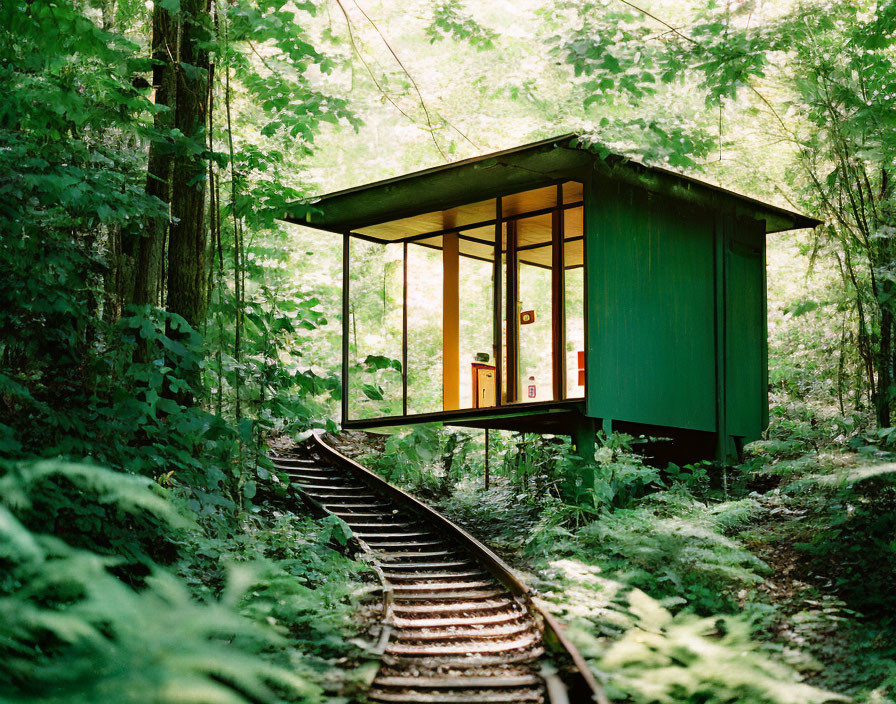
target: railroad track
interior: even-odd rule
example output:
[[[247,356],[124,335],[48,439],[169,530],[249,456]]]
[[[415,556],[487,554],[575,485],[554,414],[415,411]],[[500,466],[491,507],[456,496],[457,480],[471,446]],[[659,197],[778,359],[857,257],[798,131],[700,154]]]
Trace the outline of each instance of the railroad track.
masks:
[[[444,517],[340,453],[316,434],[301,447],[270,455],[276,469],[287,474],[309,504],[318,510],[339,516],[351,527],[363,550],[370,553],[384,585],[384,614],[382,664],[367,696],[377,703],[526,704],[565,704],[569,702],[607,702],[577,651],[564,637],[555,619],[535,606],[528,589],[494,553]]]

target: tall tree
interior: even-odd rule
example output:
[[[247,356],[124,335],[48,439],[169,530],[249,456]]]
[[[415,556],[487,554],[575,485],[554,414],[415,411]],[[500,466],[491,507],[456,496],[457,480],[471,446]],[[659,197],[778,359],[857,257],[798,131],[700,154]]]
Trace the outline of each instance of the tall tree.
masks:
[[[842,276],[844,290],[853,303],[857,325],[855,335],[878,425],[891,426],[896,390],[894,386],[896,303],[896,208],[892,176],[896,163],[896,120],[893,113],[893,95],[896,90],[896,62],[895,58],[896,4],[889,1],[869,11],[858,3],[842,3],[835,8],[803,12],[791,21],[796,42],[793,65],[801,79],[795,83],[809,127],[799,141],[799,161],[812,187],[812,201],[828,222],[816,231],[815,251],[833,257]]]
[[[153,9],[151,46],[153,63],[153,87],[155,91],[155,104],[159,109],[154,116],[154,127],[156,134],[149,147],[146,186],[146,192],[166,204],[170,202],[172,161],[173,153],[170,137],[175,115],[176,81],[175,67],[178,59],[177,24],[162,3],[156,2]],[[139,304],[158,304],[161,291],[161,277],[164,246],[169,220],[166,213],[165,217],[147,217],[143,234],[137,246],[135,269],[135,279],[131,302]]]
[[[205,126],[209,100],[209,80],[210,6],[208,0],[184,0],[181,4],[181,19],[180,59],[176,69],[176,98],[175,127],[183,136],[178,142],[172,161],[171,211],[172,221],[169,232],[167,286],[167,311],[182,316],[193,328],[198,328],[204,319],[206,306],[205,276],[206,268],[205,185],[206,181]]]

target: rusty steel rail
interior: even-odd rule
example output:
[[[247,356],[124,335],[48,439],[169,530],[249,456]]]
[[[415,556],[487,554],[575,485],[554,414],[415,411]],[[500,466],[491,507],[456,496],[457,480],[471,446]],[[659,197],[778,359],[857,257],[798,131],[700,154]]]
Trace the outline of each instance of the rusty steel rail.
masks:
[[[609,703],[603,691],[555,618],[532,599],[532,592],[493,551],[444,516],[336,450],[317,434],[287,454],[270,454],[276,468],[288,474],[305,499],[317,509],[339,516],[351,527],[363,550],[370,554],[384,587],[383,628],[381,639],[382,665],[367,696],[372,702],[482,704],[500,702],[519,704]]]

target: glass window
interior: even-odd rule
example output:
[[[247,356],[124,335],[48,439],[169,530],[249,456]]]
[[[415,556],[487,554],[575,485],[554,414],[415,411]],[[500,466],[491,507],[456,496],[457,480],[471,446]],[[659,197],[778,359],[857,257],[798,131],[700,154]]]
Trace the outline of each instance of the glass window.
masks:
[[[349,248],[349,346],[348,419],[359,419],[399,415],[402,411],[402,244],[383,245],[351,237]]]

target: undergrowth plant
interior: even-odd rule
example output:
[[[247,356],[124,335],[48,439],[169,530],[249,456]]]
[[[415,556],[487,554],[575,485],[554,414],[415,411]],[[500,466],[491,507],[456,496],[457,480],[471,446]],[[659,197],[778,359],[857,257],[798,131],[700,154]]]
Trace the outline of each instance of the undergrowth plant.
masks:
[[[134,575],[157,562],[170,562],[177,552],[177,543],[193,523],[182,515],[156,484],[147,478],[112,472],[95,465],[47,460],[36,462],[6,463],[0,477],[0,502],[15,514],[17,521],[31,531],[52,535],[69,546],[114,558],[113,562]]]
[[[387,480],[426,493],[438,492],[441,484],[434,465],[440,457],[440,438],[437,426],[430,424],[417,424],[406,430],[401,430],[387,437],[383,453],[370,454],[362,460],[372,469],[383,475]]]
[[[817,567],[823,565],[831,571],[837,591],[854,608],[869,615],[876,614],[895,619],[896,613],[889,595],[896,569],[896,464],[888,463],[855,468],[847,468],[795,478],[782,489],[792,504],[797,502],[808,510],[808,516],[794,534],[794,547]]]
[[[34,497],[49,478],[78,491],[65,497],[67,507],[57,519],[81,525],[94,505],[102,512],[112,512],[122,525],[153,525],[159,539],[187,528],[187,522],[143,480],[93,466],[47,462],[4,469],[0,506],[0,702],[37,703],[118,701],[139,704],[232,703],[320,702],[320,687],[259,654],[286,642],[267,625],[244,618],[234,606],[248,584],[230,583],[230,597],[221,602],[195,602],[186,584],[161,567],[145,563],[145,578],[135,587],[116,576],[127,563],[122,555],[96,553],[83,544],[79,547],[40,530]],[[116,548],[119,553],[137,555],[142,550]],[[140,546],[141,535],[132,537],[133,546]],[[94,535],[104,528],[94,525]],[[81,512],[70,509],[80,503]]]
[[[649,505],[606,514],[578,531],[576,544],[587,561],[598,561],[621,580],[654,595],[681,604],[687,604],[702,614],[732,611],[737,608],[736,592],[741,588],[761,583],[767,568],[764,563],[738,543],[726,537],[705,510],[665,517],[659,516]]]
[[[798,674],[790,667],[762,652],[759,643],[752,638],[751,627],[745,619],[732,616],[701,617],[688,613],[673,614],[636,588],[625,595],[621,606],[633,619],[633,625],[607,648],[593,653],[608,685],[608,694],[615,700],[633,701],[639,704],[672,704],[680,702],[766,704],[819,704],[850,699],[800,682]]]

